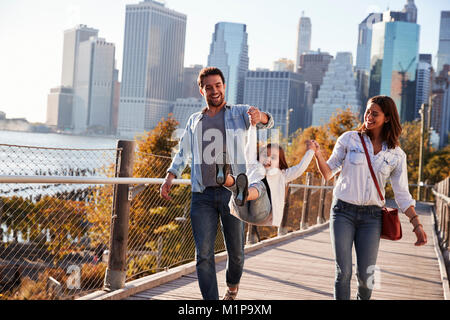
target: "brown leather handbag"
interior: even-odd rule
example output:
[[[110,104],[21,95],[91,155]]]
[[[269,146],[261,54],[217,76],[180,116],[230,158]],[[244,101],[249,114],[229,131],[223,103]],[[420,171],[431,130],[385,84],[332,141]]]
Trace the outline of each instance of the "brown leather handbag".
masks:
[[[398,216],[398,209],[392,208],[382,207],[382,227],[381,238],[389,240],[398,240],[402,238],[402,230],[400,220]],[[370,159],[364,139],[361,133],[358,133],[362,143],[370,171],[372,177],[381,200],[384,201],[378,182],[373,170]]]

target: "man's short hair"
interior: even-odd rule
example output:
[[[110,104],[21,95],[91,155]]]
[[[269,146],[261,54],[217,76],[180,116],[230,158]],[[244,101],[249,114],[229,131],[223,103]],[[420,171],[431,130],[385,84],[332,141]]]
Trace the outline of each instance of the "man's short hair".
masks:
[[[203,85],[203,79],[211,75],[219,75],[221,78],[224,85],[225,83],[225,79],[223,74],[221,70],[215,67],[204,67],[199,73],[198,80],[197,78],[198,85],[201,89]]]

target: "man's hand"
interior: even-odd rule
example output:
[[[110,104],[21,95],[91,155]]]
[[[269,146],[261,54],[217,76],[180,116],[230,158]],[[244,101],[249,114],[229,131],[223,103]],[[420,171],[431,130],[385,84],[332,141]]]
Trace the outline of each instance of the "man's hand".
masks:
[[[251,125],[255,125],[261,122],[265,124],[266,123],[268,122],[268,117],[265,113],[260,111],[257,107],[252,106],[248,109],[247,113],[248,113],[250,117]]]
[[[165,180],[160,189],[160,196],[165,199],[168,200],[172,200],[172,199],[169,195],[170,190],[172,185],[172,180],[176,177],[171,173],[169,172],[166,177]]]
[[[318,151],[320,147],[319,147],[318,143],[313,140],[306,140],[305,143],[306,145],[306,149],[309,150],[314,150],[312,151],[316,152]]]

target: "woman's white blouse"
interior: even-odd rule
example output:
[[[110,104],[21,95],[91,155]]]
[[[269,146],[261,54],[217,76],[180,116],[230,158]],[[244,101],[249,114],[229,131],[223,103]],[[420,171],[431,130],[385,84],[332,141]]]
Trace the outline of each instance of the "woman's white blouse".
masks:
[[[362,144],[357,131],[347,131],[338,138],[333,150],[332,154],[327,163],[334,174],[341,171],[335,187],[333,193],[335,197],[343,201],[357,205],[376,205],[381,207],[385,205],[385,201],[382,201],[379,196],[370,172]],[[374,172],[384,198],[385,194],[385,188],[386,182],[390,179],[396,201],[399,208],[404,212],[411,206],[415,206],[415,201],[409,192],[408,185],[406,153],[398,146],[394,149],[388,149],[385,141],[382,145],[382,150],[376,155],[374,155],[373,146],[368,136],[363,134],[369,154]]]

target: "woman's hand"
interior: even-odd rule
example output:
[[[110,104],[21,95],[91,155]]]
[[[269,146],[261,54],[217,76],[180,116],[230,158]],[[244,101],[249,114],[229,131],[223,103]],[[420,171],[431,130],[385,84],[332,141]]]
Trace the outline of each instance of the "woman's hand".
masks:
[[[415,244],[415,246],[421,246],[426,244],[427,242],[427,236],[421,224],[415,228],[414,233],[416,234],[417,240]]]
[[[306,147],[306,149],[309,150],[313,150],[315,153],[319,148],[319,147],[318,143],[313,140],[307,140],[305,141]]]

